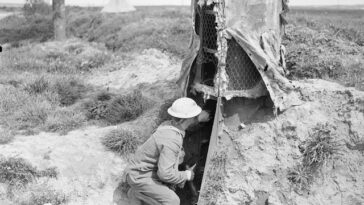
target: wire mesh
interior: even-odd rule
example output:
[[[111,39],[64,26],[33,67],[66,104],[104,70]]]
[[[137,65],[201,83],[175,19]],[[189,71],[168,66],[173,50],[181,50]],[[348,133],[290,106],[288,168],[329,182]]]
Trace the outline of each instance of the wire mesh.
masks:
[[[233,39],[228,40],[228,47],[226,63],[226,71],[229,77],[228,90],[232,91],[243,90],[247,90],[251,89],[257,85],[261,80],[260,74],[256,68],[254,64],[248,55],[240,45]]]
[[[210,4],[212,5],[205,5],[201,7],[198,7],[199,19],[198,25],[200,26],[198,33],[200,35],[201,41],[201,45],[197,63],[202,64],[211,62],[217,65],[218,61],[213,52],[217,50],[217,37],[216,22],[216,18],[215,14],[213,10],[214,6],[214,4]]]

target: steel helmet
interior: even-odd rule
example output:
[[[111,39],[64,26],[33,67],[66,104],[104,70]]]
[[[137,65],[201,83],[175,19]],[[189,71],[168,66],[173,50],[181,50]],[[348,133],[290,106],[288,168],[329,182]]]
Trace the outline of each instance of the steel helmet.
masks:
[[[185,119],[192,118],[198,116],[201,112],[202,110],[200,106],[198,106],[194,100],[190,98],[184,97],[176,100],[168,110],[168,113],[172,116],[178,118]]]

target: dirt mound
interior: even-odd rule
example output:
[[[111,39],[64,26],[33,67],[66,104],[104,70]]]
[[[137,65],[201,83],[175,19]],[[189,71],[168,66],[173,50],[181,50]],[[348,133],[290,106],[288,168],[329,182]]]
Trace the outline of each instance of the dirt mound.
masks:
[[[364,158],[362,145],[364,141],[364,93],[351,88],[343,87],[337,84],[319,80],[310,80],[302,82],[294,82],[304,104],[289,109],[277,116],[246,124],[246,128],[239,131],[224,126],[214,152],[209,171],[205,173],[209,178],[204,190],[201,190],[201,195],[205,205],[213,201],[220,205],[235,204],[285,204],[290,205],[313,204],[364,204]],[[320,136],[314,134],[318,130],[328,134],[332,142],[326,146],[336,146],[337,150],[317,169],[317,173],[308,173],[298,169],[307,154],[305,145]],[[319,130],[323,127],[327,127],[327,131]]]

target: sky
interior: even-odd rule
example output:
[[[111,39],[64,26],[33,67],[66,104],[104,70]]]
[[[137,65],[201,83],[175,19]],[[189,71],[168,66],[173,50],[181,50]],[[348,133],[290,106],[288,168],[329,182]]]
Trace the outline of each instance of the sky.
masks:
[[[302,6],[317,5],[347,5],[364,4],[364,0],[290,0],[290,5],[298,5]],[[130,4],[135,5],[189,5],[191,1],[192,0],[128,0]],[[110,0],[66,0],[66,4],[78,5],[99,6],[104,5]],[[0,0],[0,3],[21,3],[25,1],[26,0]]]

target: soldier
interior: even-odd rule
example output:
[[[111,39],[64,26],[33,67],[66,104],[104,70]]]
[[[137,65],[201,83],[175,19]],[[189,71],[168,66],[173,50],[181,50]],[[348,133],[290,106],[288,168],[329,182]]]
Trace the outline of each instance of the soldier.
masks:
[[[131,187],[128,192],[129,199],[133,198],[141,202],[152,205],[180,205],[180,200],[176,193],[168,185],[178,185],[183,186],[186,181],[192,181],[194,177],[193,167],[185,171],[179,171],[177,166],[181,163],[179,157],[182,151],[183,139],[185,135],[185,131],[201,122],[208,122],[210,117],[208,112],[204,111],[197,105],[195,101],[189,98],[181,98],[176,100],[167,112],[174,118],[172,120],[162,123],[152,135],[137,151],[126,170],[126,181]]]

